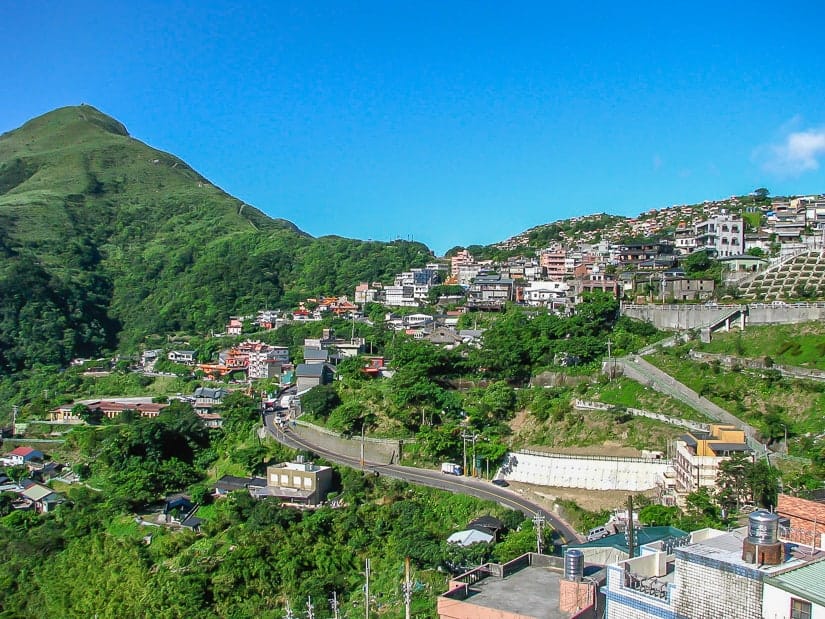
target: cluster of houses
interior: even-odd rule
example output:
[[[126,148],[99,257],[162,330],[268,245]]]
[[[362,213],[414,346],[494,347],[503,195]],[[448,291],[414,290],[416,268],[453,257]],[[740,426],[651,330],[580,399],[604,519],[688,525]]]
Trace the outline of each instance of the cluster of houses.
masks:
[[[47,513],[65,501],[65,497],[47,486],[44,482],[59,474],[63,467],[55,462],[45,462],[45,456],[40,450],[25,446],[20,446],[0,457],[0,463],[7,467],[26,466],[28,475],[23,479],[16,481],[10,479],[7,473],[0,471],[0,492],[11,492],[17,496],[12,503],[13,510],[32,510],[38,513]]]
[[[502,262],[477,260],[466,250],[457,251],[447,263],[435,263],[399,274],[389,287],[376,282],[359,284],[355,291],[355,303],[379,302],[391,307],[419,307],[428,303],[432,285],[443,284],[462,286],[464,294],[440,299],[441,304],[459,304],[472,309],[498,309],[507,302],[546,307],[559,312],[566,312],[589,292],[600,291],[641,301],[646,297],[674,301],[698,301],[710,299],[716,290],[713,279],[689,279],[678,265],[689,254],[702,250],[726,265],[728,272],[750,273],[766,269],[771,264],[766,257],[750,255],[748,250],[758,249],[766,256],[773,254],[784,256],[823,246],[825,227],[825,197],[802,197],[789,200],[775,200],[768,206],[747,208],[758,213],[765,223],[756,230],[748,230],[741,214],[734,213],[729,209],[740,207],[738,199],[704,204],[701,209],[686,206],[651,212],[644,217],[625,221],[614,230],[622,230],[625,236],[649,237],[657,239],[628,243],[610,239],[605,230],[595,231],[581,238],[559,241],[530,255],[513,256]],[[504,245],[511,250],[527,243],[525,235]]]

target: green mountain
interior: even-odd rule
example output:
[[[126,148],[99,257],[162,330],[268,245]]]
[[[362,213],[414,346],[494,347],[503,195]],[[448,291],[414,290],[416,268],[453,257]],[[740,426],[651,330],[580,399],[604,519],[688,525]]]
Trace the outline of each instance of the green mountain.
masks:
[[[350,293],[358,281],[387,279],[400,270],[426,262],[432,254],[423,244],[398,241],[390,243],[365,242],[334,237],[312,238],[286,220],[272,218],[220,190],[178,158],[132,139],[123,125],[88,105],[53,110],[0,137],[0,374],[37,363],[64,363],[71,357],[134,344],[148,334],[182,330],[205,330],[223,324],[230,313],[250,312],[261,307],[289,306],[308,295]]]

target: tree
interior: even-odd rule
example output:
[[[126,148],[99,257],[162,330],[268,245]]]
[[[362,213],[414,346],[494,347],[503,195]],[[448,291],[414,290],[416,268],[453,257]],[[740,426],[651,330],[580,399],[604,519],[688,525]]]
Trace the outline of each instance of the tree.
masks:
[[[327,419],[334,409],[341,404],[341,400],[334,385],[319,385],[312,388],[306,393],[301,396],[301,405],[302,411],[322,420]]]
[[[103,418],[103,414],[100,408],[92,409],[83,404],[77,404],[71,408],[71,413],[90,425],[96,425],[100,424]]]
[[[712,265],[712,261],[707,251],[703,250],[691,254],[686,258],[683,265],[686,273],[689,276],[694,276],[706,272]]]
[[[756,198],[760,200],[766,200],[770,194],[769,189],[762,187],[756,189],[753,193]]]

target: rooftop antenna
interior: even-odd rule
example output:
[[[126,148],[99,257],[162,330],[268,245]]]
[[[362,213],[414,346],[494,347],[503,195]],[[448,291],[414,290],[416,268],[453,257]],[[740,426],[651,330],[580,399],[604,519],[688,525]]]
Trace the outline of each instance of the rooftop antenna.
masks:
[[[308,596],[307,601],[307,611],[306,613],[307,619],[314,619],[314,608],[312,603],[311,596]]]
[[[286,601],[285,606],[285,619],[296,619],[294,614],[291,608],[289,601]]]

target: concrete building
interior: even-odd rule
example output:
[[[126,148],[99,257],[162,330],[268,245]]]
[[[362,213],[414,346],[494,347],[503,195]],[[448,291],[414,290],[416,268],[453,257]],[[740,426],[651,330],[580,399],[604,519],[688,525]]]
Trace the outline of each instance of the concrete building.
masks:
[[[461,250],[451,257],[451,267],[450,272],[452,276],[458,276],[461,267],[466,266],[474,265],[475,261],[471,255],[467,250]]]
[[[776,616],[794,617],[788,614],[780,615],[766,614],[763,605],[763,584],[772,582],[773,577],[822,559],[824,555],[790,543],[784,543],[777,537],[778,517],[767,512],[756,512],[749,517],[749,526],[729,532],[707,529],[691,533],[689,539],[678,543],[658,542],[641,547],[640,556],[608,567],[606,594],[608,619],[700,619],[713,618],[736,619],[767,619]],[[774,581],[783,591],[781,581]],[[770,593],[772,600],[780,596]]]
[[[334,369],[329,365],[325,363],[319,363],[317,364],[299,364],[295,371],[297,392],[300,393],[307,391],[315,386],[327,384],[332,382],[334,374]]]
[[[512,301],[516,300],[515,291],[515,281],[497,274],[490,275],[480,275],[475,278],[468,291],[468,306],[502,306],[508,301]]]
[[[741,216],[722,213],[699,223],[695,226],[696,240],[696,251],[706,250],[711,256],[719,258],[741,254],[744,250],[744,224]]]
[[[250,486],[250,491],[255,497],[272,496],[289,502],[310,505],[317,505],[323,502],[332,486],[332,468],[328,466],[322,466],[309,462],[304,462],[300,456],[297,462],[285,462],[267,467],[266,486]]]
[[[168,352],[167,357],[171,362],[187,365],[195,365],[195,357],[196,351],[192,350],[173,350]]]
[[[532,281],[525,285],[523,292],[523,299],[526,304],[532,306],[541,306],[554,307],[557,305],[562,306],[566,306],[570,289],[569,285],[562,281],[558,280],[556,281]]]
[[[736,452],[750,453],[751,451],[746,442],[743,430],[728,425],[712,424],[709,432],[696,431],[683,435],[675,441],[675,451],[673,461],[673,466],[676,476],[676,491],[681,494],[688,494],[702,487],[715,488],[720,463],[728,459]]]
[[[563,558],[532,553],[528,553],[505,564],[488,563],[450,580],[448,591],[438,597],[437,610],[440,619],[594,619],[601,616],[604,602],[598,591],[598,585],[604,580],[604,572],[597,567],[582,565],[582,573],[577,576],[565,574]]]

